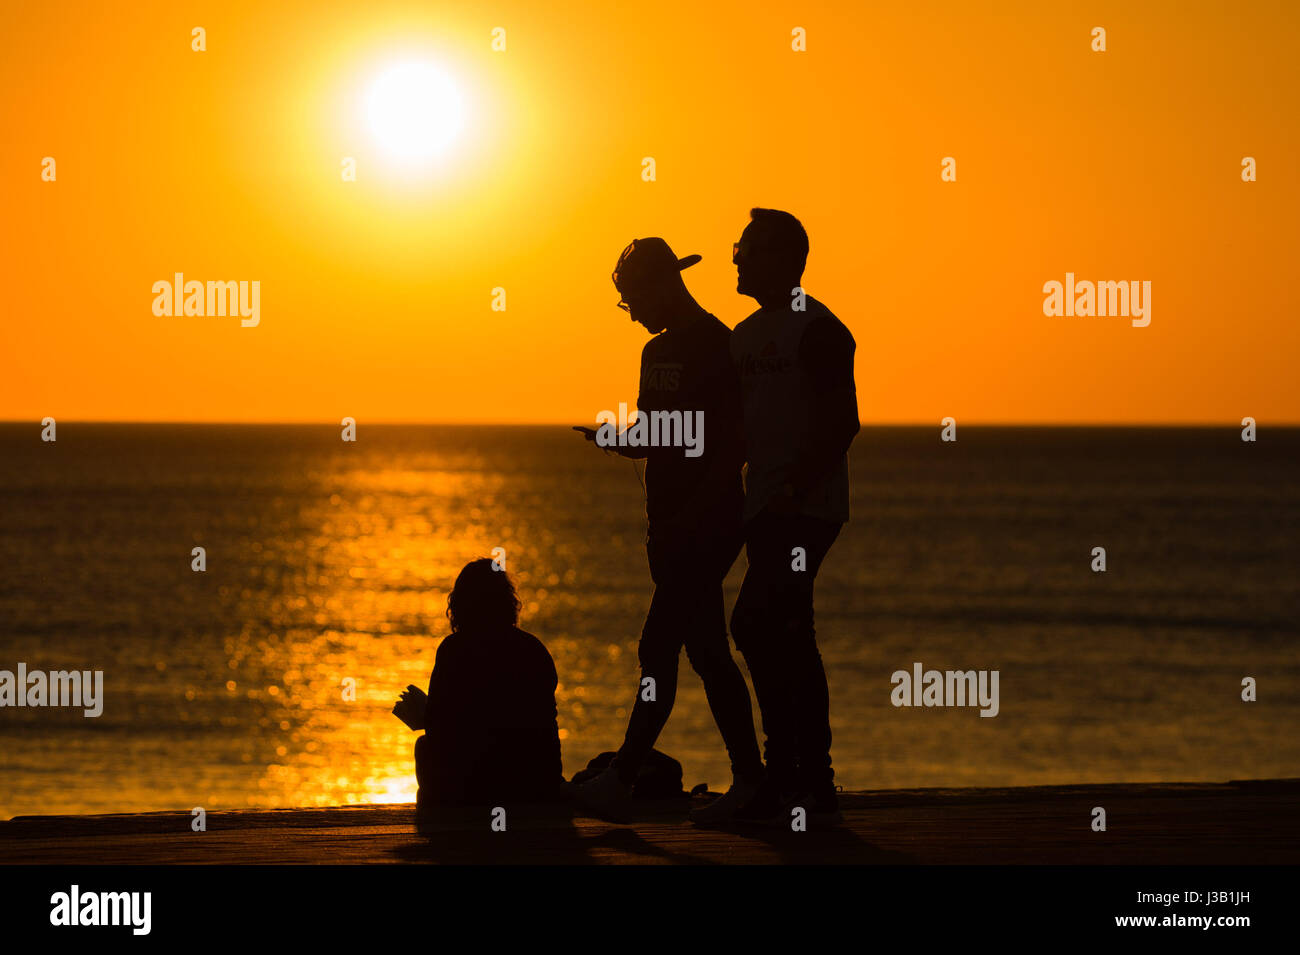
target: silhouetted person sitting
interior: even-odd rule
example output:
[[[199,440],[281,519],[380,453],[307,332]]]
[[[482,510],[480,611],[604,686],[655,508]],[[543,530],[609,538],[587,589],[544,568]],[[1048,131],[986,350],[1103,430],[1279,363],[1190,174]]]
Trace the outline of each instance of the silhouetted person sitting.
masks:
[[[555,699],[557,675],[550,653],[536,637],[517,628],[520,603],[508,574],[483,557],[464,566],[448,598],[447,613],[453,632],[440,643],[426,696],[414,686],[408,687],[392,711],[413,729],[426,731],[416,742],[417,817],[428,817],[430,807],[441,805],[502,805],[512,802],[543,802],[560,798],[563,781]]]

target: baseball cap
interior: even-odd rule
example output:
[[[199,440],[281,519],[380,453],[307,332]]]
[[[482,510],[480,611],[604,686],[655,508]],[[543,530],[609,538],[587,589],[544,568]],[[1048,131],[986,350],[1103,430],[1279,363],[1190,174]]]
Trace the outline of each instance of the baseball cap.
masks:
[[[667,274],[683,270],[701,261],[701,256],[695,253],[678,259],[665,240],[659,237],[648,237],[633,240],[621,253],[612,276],[614,284],[620,289],[642,285],[656,280]]]

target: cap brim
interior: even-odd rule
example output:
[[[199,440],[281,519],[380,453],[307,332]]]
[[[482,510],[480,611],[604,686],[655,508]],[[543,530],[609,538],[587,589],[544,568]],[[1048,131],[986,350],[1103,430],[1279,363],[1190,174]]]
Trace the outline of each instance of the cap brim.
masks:
[[[696,264],[702,260],[702,256],[698,254],[692,254],[678,259],[678,267],[679,271],[687,268]]]

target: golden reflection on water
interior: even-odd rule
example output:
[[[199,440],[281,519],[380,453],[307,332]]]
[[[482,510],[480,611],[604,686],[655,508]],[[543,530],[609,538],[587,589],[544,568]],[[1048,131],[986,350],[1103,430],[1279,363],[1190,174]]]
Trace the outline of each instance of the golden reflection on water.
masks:
[[[0,594],[0,623],[10,660],[48,668],[104,667],[106,706],[92,727],[76,711],[7,709],[0,738],[0,815],[408,801],[414,797],[413,734],[389,712],[403,686],[426,685],[445,620],[446,591],[465,562],[503,546],[524,606],[521,625],[546,643],[560,676],[557,698],[565,775],[619,743],[637,686],[636,644],[652,590],[645,563],[643,489],[625,461],[600,455],[564,429],[372,427],[353,448],[315,427],[187,429],[92,427],[57,458],[30,451],[27,437],[9,443],[0,470],[15,500],[41,487],[42,508],[17,509],[7,544],[23,584]],[[830,683],[836,781],[855,788],[1294,777],[1300,754],[1295,694],[1272,696],[1267,720],[1221,691],[1239,672],[1243,642],[1263,665],[1285,675],[1295,671],[1294,645],[1282,621],[1293,620],[1293,470],[1283,448],[1268,471],[1205,451],[1200,433],[1161,432],[1164,451],[1147,452],[1152,436],[1104,438],[1122,453],[1099,457],[1063,437],[1046,479],[1039,436],[987,434],[957,481],[924,433],[890,429],[865,436],[852,471],[859,508],[818,577],[817,629]],[[964,710],[893,707],[889,673],[918,659],[929,665],[1001,669],[1004,700],[995,721]],[[727,758],[698,679],[683,659],[677,701],[658,748],[683,762],[686,783],[728,784]],[[1096,526],[1125,527],[1140,514],[1123,589],[1101,589],[1059,542]],[[1220,562],[1172,561],[1207,539],[1224,549]],[[1197,485],[1169,483],[1169,468],[1195,455]],[[189,541],[209,547],[208,573],[189,573]],[[1249,566],[1252,571],[1225,591],[1220,566]],[[744,567],[741,559],[725,588],[730,608]],[[1138,464],[1151,481],[1129,480]]]
[[[445,621],[446,591],[465,562],[502,546],[525,605],[521,624],[548,645],[561,679],[557,697],[565,774],[618,745],[637,686],[636,643],[652,590],[645,563],[642,485],[625,461],[597,453],[566,429],[372,426],[349,448],[329,428],[89,426],[56,457],[15,436],[0,457],[0,487],[18,501],[40,488],[41,508],[16,508],[4,545],[20,584],[0,594],[0,631],[10,660],[48,668],[105,668],[106,709],[90,726],[77,711],[9,708],[0,724],[0,815],[341,804],[411,800],[414,737],[389,711],[405,684],[425,686]],[[1292,777],[1300,760],[1296,694],[1271,696],[1266,719],[1221,690],[1239,677],[1242,646],[1274,673],[1295,673],[1293,588],[1294,469],[1286,446],[1263,464],[1207,451],[1221,440],[1193,430],[1092,437],[1105,456],[1077,435],[986,433],[955,473],[927,432],[885,428],[855,441],[853,476],[856,513],[818,577],[817,630],[830,684],[835,777],[848,789]],[[964,710],[892,707],[889,673],[918,659],[929,665],[1001,669],[1004,703],[996,720]],[[658,747],[683,763],[687,784],[727,785],[728,762],[700,684],[684,660],[674,711]],[[1060,544],[1098,527],[1133,528],[1123,588],[1102,588]],[[190,573],[188,548],[209,547],[208,572]],[[1182,461],[1195,462],[1194,486],[1168,477]],[[1217,542],[1215,562],[1193,559],[1206,539]],[[744,567],[740,559],[727,582],[729,608]],[[1223,567],[1250,567],[1251,574],[1222,576]],[[346,679],[355,680],[355,701],[343,699]]]
[[[265,553],[281,545],[265,544],[261,571],[277,586],[244,590],[243,620],[265,619],[271,639],[248,627],[227,641],[228,692],[259,710],[257,734],[274,736],[276,744],[254,790],[245,796],[248,806],[319,805],[411,802],[417,793],[412,755],[416,735],[390,713],[397,694],[408,684],[426,687],[439,641],[448,631],[445,610],[448,589],[465,562],[503,547],[523,605],[521,623],[527,630],[557,586],[573,582],[574,573],[539,573],[540,553],[563,557],[564,545],[547,532],[523,538],[515,531],[533,523],[503,491],[507,478],[493,472],[386,468],[346,472],[338,490],[318,503],[304,503],[299,521],[317,530],[288,554]],[[575,741],[575,725],[585,722],[590,666],[561,667],[562,660],[591,655],[591,647],[556,632],[539,633],[561,668],[558,692],[562,743]],[[599,652],[607,663],[635,667],[634,644],[609,643]],[[345,680],[355,680],[355,700],[345,699]],[[242,757],[251,761],[260,748],[250,743]]]

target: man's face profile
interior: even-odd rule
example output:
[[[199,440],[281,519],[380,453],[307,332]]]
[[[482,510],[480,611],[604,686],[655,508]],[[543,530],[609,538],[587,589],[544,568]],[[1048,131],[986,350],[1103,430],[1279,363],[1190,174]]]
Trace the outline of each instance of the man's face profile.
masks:
[[[737,291],[741,294],[752,295],[762,290],[764,277],[770,279],[774,270],[779,266],[779,257],[775,255],[769,233],[757,222],[751,221],[743,231],[740,240],[736,243],[733,255],[733,262],[737,267]]]
[[[656,298],[647,287],[637,287],[621,292],[621,304],[630,315],[631,319],[641,325],[652,334],[657,334],[666,328],[659,317],[659,310],[656,306]]]

